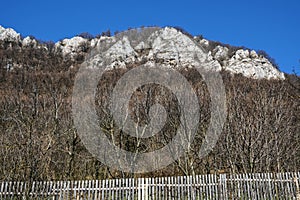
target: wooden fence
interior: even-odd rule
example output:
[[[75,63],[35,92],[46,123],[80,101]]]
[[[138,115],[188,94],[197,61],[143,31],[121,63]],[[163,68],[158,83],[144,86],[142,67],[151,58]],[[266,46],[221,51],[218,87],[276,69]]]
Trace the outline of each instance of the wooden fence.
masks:
[[[170,199],[263,199],[295,199],[300,200],[300,172],[295,173],[279,173],[275,174],[271,173],[249,174],[230,174],[185,176],[171,177],[141,178],[135,179],[131,178],[125,179],[97,180],[73,181],[38,181],[30,183],[28,182],[0,182],[0,199],[72,199],[76,200],[87,199],[124,199],[147,200]]]

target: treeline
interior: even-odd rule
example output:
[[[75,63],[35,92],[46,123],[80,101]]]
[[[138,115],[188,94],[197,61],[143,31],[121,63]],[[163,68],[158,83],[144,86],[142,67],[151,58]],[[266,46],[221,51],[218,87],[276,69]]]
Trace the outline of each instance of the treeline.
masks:
[[[293,85],[289,78],[283,81],[275,80],[257,80],[246,78],[241,75],[231,75],[226,72],[222,72],[223,80],[226,88],[228,113],[226,122],[217,144],[207,157],[201,159],[198,154],[202,142],[205,136],[210,117],[210,100],[206,85],[196,70],[182,70],[181,72],[191,84],[196,92],[200,103],[200,117],[198,131],[190,148],[183,157],[166,168],[146,174],[128,174],[106,167],[88,152],[82,143],[74,126],[71,110],[72,90],[76,73],[83,59],[66,60],[58,53],[32,48],[19,48],[13,44],[2,44],[0,46],[0,174],[0,180],[45,180],[78,179],[100,179],[114,177],[149,176],[160,176],[190,174],[217,173],[276,172],[300,170],[300,104],[299,100],[300,92],[295,86],[299,83],[299,77],[291,77]],[[147,85],[134,92],[130,102],[131,111],[130,116],[141,124],[147,123],[149,119],[149,108],[154,104],[154,99],[163,105],[167,112],[167,123],[160,133],[148,139],[140,139],[132,137],[125,133],[116,126],[108,110],[109,106],[110,95],[116,82],[127,70],[121,69],[106,72],[100,81],[95,101],[99,118],[99,124],[111,142],[125,150],[138,153],[152,151],[160,148],[170,142],[179,125],[180,111],[176,98],[172,92],[157,85]],[[13,65],[13,69],[8,68]]]

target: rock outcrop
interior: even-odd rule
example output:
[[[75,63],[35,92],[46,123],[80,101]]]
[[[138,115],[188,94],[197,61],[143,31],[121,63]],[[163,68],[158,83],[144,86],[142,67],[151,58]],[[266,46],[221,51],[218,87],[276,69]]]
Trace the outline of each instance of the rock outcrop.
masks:
[[[60,53],[67,59],[74,59],[79,55],[85,56],[92,49],[106,41],[114,43],[109,51],[106,52],[107,56],[112,60],[111,65],[107,68],[114,68],[116,67],[125,68],[127,64],[146,59],[149,63],[159,60],[163,61],[160,64],[165,67],[193,67],[200,62],[195,59],[195,55],[202,62],[214,62],[213,70],[219,71],[224,70],[234,74],[241,74],[247,77],[258,79],[266,78],[267,79],[285,79],[284,73],[280,72],[267,58],[257,54],[254,50],[240,49],[230,53],[228,47],[220,45],[209,51],[210,41],[206,39],[194,40],[173,28],[167,27],[158,30],[144,41],[134,45],[129,42],[128,38],[124,37],[117,41],[112,37],[103,36],[99,38],[88,39],[77,36],[70,39],[65,39],[54,44],[54,49],[56,53]],[[22,40],[19,33],[10,28],[4,28],[0,25],[0,41],[20,43],[24,47],[40,48],[43,44],[38,43],[34,38],[26,37]],[[142,50],[147,48],[147,52]]]
[[[20,41],[21,38],[19,33],[18,33],[14,30],[11,28],[5,28],[1,26],[0,27],[0,40],[3,40],[9,42]]]

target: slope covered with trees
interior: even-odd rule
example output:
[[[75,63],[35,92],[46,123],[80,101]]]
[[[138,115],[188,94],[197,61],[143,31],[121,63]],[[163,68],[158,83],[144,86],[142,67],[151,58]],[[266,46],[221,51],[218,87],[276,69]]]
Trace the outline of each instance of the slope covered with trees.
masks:
[[[210,115],[210,100],[206,85],[195,69],[182,69],[181,72],[191,84],[197,93],[201,108],[199,126],[194,142],[189,150],[183,157],[173,164],[161,170],[146,174],[128,174],[106,167],[88,152],[83,145],[74,127],[71,109],[71,98],[75,75],[84,58],[84,54],[80,54],[72,59],[67,59],[59,52],[52,50],[53,44],[43,44],[49,48],[39,48],[6,41],[0,41],[0,180],[29,180],[94,179],[113,177],[154,176],[233,172],[231,173],[296,171],[300,166],[300,102],[299,77],[290,75],[284,80],[251,79],[238,74],[231,74],[225,71],[221,71],[226,90],[228,113],[226,122],[221,135],[216,146],[206,158],[199,158],[198,153],[207,128]],[[168,112],[167,126],[157,135],[147,139],[139,139],[129,136],[117,127],[108,111],[108,102],[115,83],[126,71],[136,66],[132,65],[125,69],[118,69],[107,71],[99,82],[97,96],[95,100],[100,121],[99,124],[113,143],[118,146],[132,152],[147,152],[160,148],[171,140],[174,132],[178,127],[180,112],[178,108],[178,103],[172,92],[158,85],[147,85],[140,88],[134,93],[131,99],[131,115],[133,119],[139,118],[142,123],[146,123],[149,116],[149,108],[157,98]]]

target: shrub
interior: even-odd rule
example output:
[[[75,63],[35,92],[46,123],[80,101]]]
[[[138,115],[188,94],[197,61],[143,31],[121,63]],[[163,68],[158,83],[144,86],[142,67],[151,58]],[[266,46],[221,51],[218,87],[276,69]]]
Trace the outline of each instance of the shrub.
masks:
[[[87,39],[91,40],[92,39],[95,37],[91,34],[87,32],[84,32],[77,35],[77,36]]]
[[[279,69],[279,67],[274,58],[271,57],[266,51],[262,50],[258,50],[257,53],[259,55],[264,57],[269,60],[270,63],[277,69]]]

